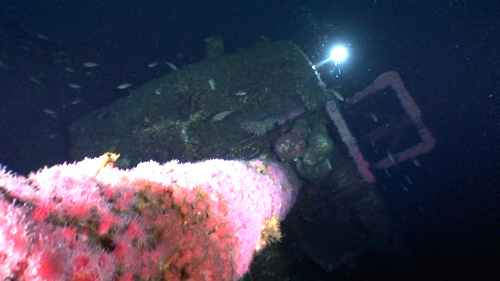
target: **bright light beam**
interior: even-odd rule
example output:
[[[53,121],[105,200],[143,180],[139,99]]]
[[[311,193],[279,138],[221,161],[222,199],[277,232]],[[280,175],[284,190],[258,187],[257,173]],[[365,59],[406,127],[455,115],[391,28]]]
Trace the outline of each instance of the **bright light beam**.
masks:
[[[316,69],[320,67],[330,61],[333,61],[335,65],[337,65],[342,62],[347,58],[348,53],[346,48],[342,46],[336,46],[331,50],[330,55],[327,59],[313,66],[313,69]]]
[[[343,62],[347,57],[347,51],[345,47],[341,46],[336,46],[338,47],[333,48],[330,55],[330,59],[336,63],[334,64],[337,64]]]

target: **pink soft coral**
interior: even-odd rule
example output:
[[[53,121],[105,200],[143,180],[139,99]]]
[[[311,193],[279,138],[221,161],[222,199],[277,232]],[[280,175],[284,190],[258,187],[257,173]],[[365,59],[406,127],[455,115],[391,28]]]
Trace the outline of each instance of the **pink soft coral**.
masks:
[[[0,280],[15,278],[19,280],[63,280],[82,281],[105,280],[133,280],[139,277],[145,280],[177,280],[237,280],[247,271],[256,247],[261,245],[260,237],[265,222],[274,217],[283,218],[293,203],[298,188],[295,178],[278,165],[255,161],[246,162],[238,161],[211,160],[199,163],[181,164],[175,161],[163,165],[153,162],[142,163],[132,170],[121,170],[108,165],[102,167],[102,159],[94,158],[44,169],[26,178],[14,176],[4,170],[0,171],[0,274]]]

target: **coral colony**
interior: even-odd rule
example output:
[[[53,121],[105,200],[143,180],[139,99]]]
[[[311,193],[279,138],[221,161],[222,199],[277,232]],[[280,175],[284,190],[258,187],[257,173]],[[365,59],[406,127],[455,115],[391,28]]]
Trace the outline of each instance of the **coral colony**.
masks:
[[[117,155],[108,153],[98,158],[88,159],[72,164],[65,164],[43,169],[26,178],[9,173],[4,168],[0,172],[0,280],[61,280],[82,281],[105,280],[237,280],[247,271],[255,253],[267,244],[280,238],[279,224],[294,203],[298,185],[296,178],[279,165],[258,160],[242,161],[209,160],[204,162],[183,164],[173,161],[162,165],[155,162],[145,162],[130,170],[122,170],[111,166]]]

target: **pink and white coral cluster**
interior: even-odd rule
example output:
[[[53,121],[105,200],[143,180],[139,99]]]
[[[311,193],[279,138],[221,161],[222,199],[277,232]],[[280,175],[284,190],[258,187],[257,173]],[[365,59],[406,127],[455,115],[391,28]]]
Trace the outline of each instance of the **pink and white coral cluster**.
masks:
[[[13,175],[2,169],[0,175],[0,280],[64,280],[81,281],[104,280],[237,280],[248,270],[256,248],[262,246],[262,232],[267,221],[274,217],[283,219],[294,202],[298,187],[296,178],[279,165],[258,160],[244,162],[217,160],[183,164],[173,161],[162,165],[154,162],[145,162],[130,170],[123,170],[107,166],[101,169],[101,160],[94,158],[71,164],[65,164],[43,169],[27,178]]]

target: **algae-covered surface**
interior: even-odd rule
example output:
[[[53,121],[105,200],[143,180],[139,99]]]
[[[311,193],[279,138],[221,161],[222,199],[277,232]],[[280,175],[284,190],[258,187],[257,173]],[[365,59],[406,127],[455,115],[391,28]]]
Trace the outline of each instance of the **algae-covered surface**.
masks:
[[[288,125],[290,120],[300,113],[310,112],[322,107],[327,99],[324,88],[310,62],[298,46],[288,41],[262,42],[251,48],[224,55],[215,59],[184,66],[180,70],[172,72],[145,84],[125,97],[106,107],[94,111],[73,123],[70,128],[73,144],[70,155],[77,160],[90,155],[99,155],[106,151],[118,152],[122,154],[117,164],[124,167],[133,166],[139,162],[152,159],[163,162],[173,159],[184,161],[193,161],[209,158],[228,158],[248,159],[264,155],[272,151],[271,144],[279,135],[280,127]]]

